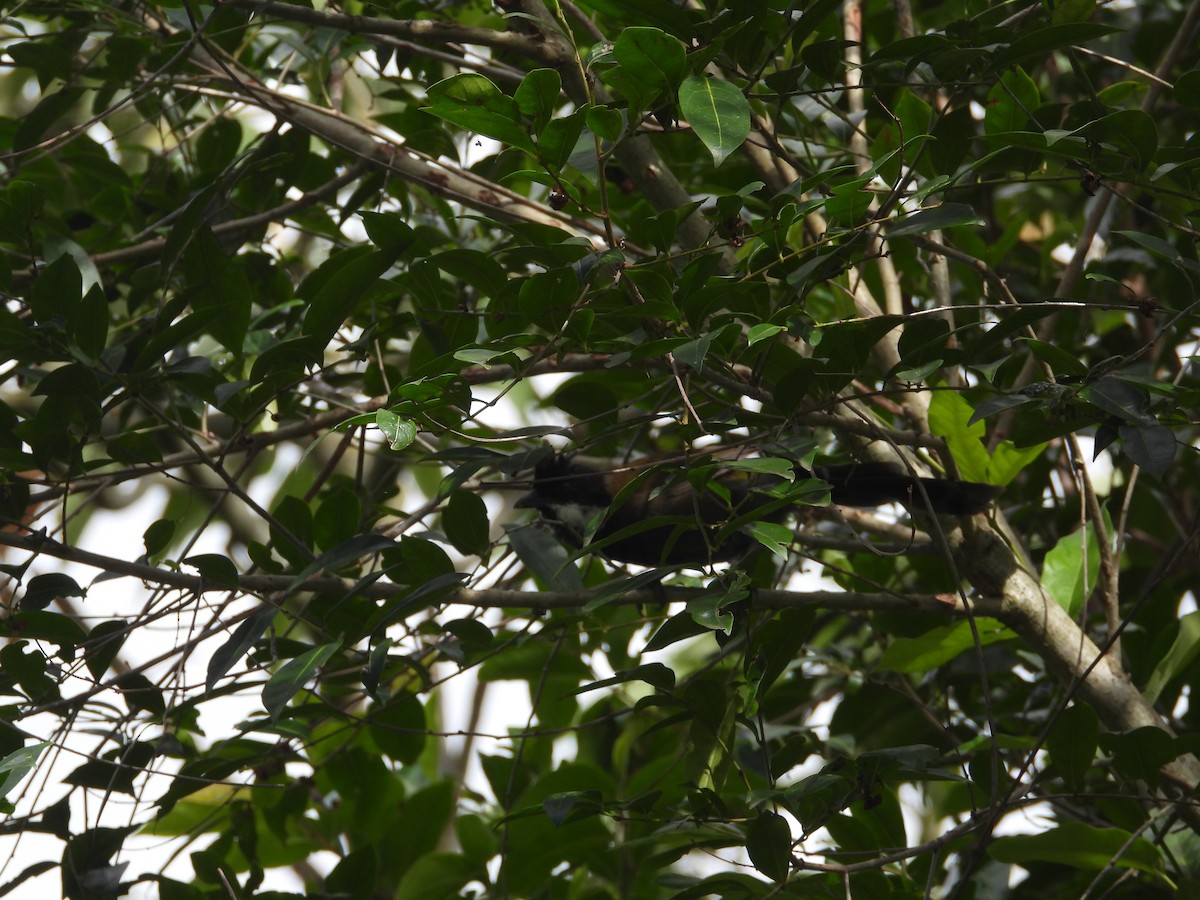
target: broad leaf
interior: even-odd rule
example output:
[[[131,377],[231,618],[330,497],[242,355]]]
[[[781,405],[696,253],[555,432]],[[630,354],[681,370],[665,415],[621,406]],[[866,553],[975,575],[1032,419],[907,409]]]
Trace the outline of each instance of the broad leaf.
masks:
[[[750,131],[750,107],[741,91],[728,82],[708,77],[691,76],[685,79],[679,87],[680,112],[713,156],[714,164],[718,166],[743,143]]]

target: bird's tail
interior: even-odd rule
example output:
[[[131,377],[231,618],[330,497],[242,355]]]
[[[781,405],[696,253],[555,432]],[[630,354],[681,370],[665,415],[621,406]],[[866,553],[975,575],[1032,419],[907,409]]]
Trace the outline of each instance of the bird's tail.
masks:
[[[937,478],[919,478],[886,463],[855,463],[851,464],[815,467],[815,474],[832,485],[831,498],[833,503],[847,506],[874,507],[897,501],[913,509],[931,508],[935,513],[951,515],[970,515],[984,511],[1001,490],[994,485]]]

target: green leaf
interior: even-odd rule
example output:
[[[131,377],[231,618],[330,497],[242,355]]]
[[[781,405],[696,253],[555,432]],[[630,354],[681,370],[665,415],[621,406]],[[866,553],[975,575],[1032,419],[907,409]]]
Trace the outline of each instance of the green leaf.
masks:
[[[1179,103],[1194,109],[1200,109],[1200,69],[1193,69],[1184,73],[1176,79],[1173,88],[1174,99]]]
[[[342,858],[334,867],[326,878],[324,884],[325,891],[333,895],[343,895],[347,897],[370,897],[374,890],[379,866],[378,851],[374,844],[367,844],[353,850]]]
[[[826,213],[832,222],[849,228],[859,223],[867,214],[874,199],[873,193],[868,189],[871,179],[867,177],[862,177],[834,186],[831,193],[825,204]]]
[[[471,618],[465,618],[445,622],[443,627],[446,633],[457,639],[460,652],[456,660],[463,664],[467,658],[472,658],[486,651],[493,645],[494,637],[491,629],[481,621]],[[449,656],[448,644],[442,647]]]
[[[119,896],[120,879],[126,864],[109,865],[110,858],[119,853],[125,837],[138,828],[132,825],[118,828],[97,827],[88,829],[70,838],[64,851],[62,864],[63,878],[63,893],[67,900],[107,900]]]
[[[114,684],[131,712],[142,710],[149,712],[155,716],[163,716],[166,711],[166,701],[160,688],[146,676],[137,672],[128,672],[118,677]]]
[[[618,672],[614,676],[587,684],[574,691],[576,695],[632,681],[644,682],[662,691],[670,691],[676,684],[675,672],[662,663],[648,663],[636,667],[632,669]]]
[[[75,648],[89,639],[88,635],[77,621],[67,615],[40,610],[24,612],[17,612],[9,617],[8,623],[13,633],[19,633],[22,638],[52,642],[60,646],[60,656],[68,660],[73,659]]]
[[[697,370],[702,368],[713,339],[713,335],[706,334],[697,339],[676,347],[671,353],[679,363]]]
[[[550,120],[560,101],[561,79],[557,71],[553,69],[541,68],[527,72],[514,94],[514,99],[522,114],[531,118],[533,131],[538,134]]]
[[[273,550],[285,559],[296,569],[301,569],[311,563],[312,533],[312,513],[307,503],[297,497],[289,495],[281,498],[272,512],[274,518],[269,525]]]
[[[1127,422],[1145,425],[1153,425],[1157,423],[1150,411],[1149,396],[1143,388],[1110,376],[1105,376],[1086,386],[1079,392],[1082,398],[1107,413]]]
[[[537,145],[541,160],[550,171],[556,173],[562,170],[572,158],[579,143],[585,121],[586,114],[580,110],[568,116],[554,119],[549,122],[538,136]],[[617,119],[618,132],[620,127],[619,113]]]
[[[397,258],[416,241],[416,235],[412,228],[397,213],[383,213],[363,211],[359,215],[370,240],[381,251]]]
[[[834,322],[813,331],[810,341],[814,346],[813,353],[815,357],[829,360],[831,365],[843,371],[857,372],[866,366],[873,347],[888,333],[902,323],[902,318],[894,316],[871,317],[866,321]]]
[[[670,617],[656,630],[647,643],[645,652],[654,652],[665,648],[679,641],[705,634],[710,630],[705,624],[697,621],[690,611],[683,611]]]
[[[944,358],[949,352],[950,324],[940,317],[925,317],[909,322],[900,335],[897,348],[901,358],[897,368],[902,369],[906,367],[915,370],[924,369],[932,363],[937,364],[934,370],[941,367]],[[904,380],[915,381],[922,380],[909,378]],[[901,378],[898,371],[896,377]]]
[[[929,160],[934,172],[944,173],[957,171],[970,151],[976,128],[969,106],[964,105],[942,113],[934,124],[933,133],[935,140],[928,150]]]
[[[251,286],[243,268],[228,257],[217,239],[208,228],[202,228],[192,234],[184,255],[183,268],[189,283],[188,297],[193,307],[204,322],[207,331],[232,353],[241,355],[250,319],[253,300]]]
[[[36,764],[42,753],[50,744],[46,742],[42,742],[11,752],[0,761],[0,794],[0,798],[6,797],[9,792],[14,788],[31,772],[36,768]]]
[[[85,597],[85,590],[71,577],[61,573],[49,573],[34,577],[29,581],[17,607],[23,612],[45,609],[55,600],[61,597]]]
[[[950,625],[932,629],[916,638],[900,637],[894,639],[884,652],[877,667],[884,671],[918,674],[928,672],[943,666],[975,646],[974,634],[968,621],[960,621]],[[981,647],[1016,638],[1016,634],[996,620],[984,617],[976,617],[975,622]]]
[[[586,125],[590,130],[603,140],[614,142],[620,137],[624,129],[624,120],[619,109],[604,106],[587,107],[585,114]]]
[[[473,286],[483,297],[498,297],[507,284],[507,275],[504,268],[489,254],[476,250],[464,248],[457,248],[433,255],[429,260],[444,272]]]
[[[1099,828],[1076,822],[1069,822],[1037,834],[998,837],[988,846],[988,856],[1000,862],[1025,866],[1035,862],[1048,862],[1082,869],[1101,869],[1111,866],[1162,875],[1164,866],[1160,852],[1153,844],[1122,829],[1114,828]]]
[[[362,682],[368,694],[372,699],[379,700],[384,699],[379,691],[379,683],[385,666],[389,661],[389,651],[392,645],[392,640],[385,637],[371,648],[368,658],[368,664],[362,675]]]
[[[613,53],[620,66],[621,81],[619,85],[636,109],[647,109],[660,94],[673,91],[685,75],[687,67],[685,48],[679,40],[657,28],[632,26],[622,30],[615,43]]]
[[[1097,92],[1097,99],[1105,106],[1111,108],[1117,108],[1132,102],[1136,102],[1145,93],[1147,86],[1144,82],[1130,80],[1115,82]]]
[[[795,534],[790,527],[778,523],[766,522],[751,522],[742,529],[757,542],[783,561],[788,558],[790,547],[795,538]]]
[[[1178,448],[1178,443],[1173,431],[1168,427],[1157,424],[1142,424],[1132,425],[1122,424],[1118,429],[1123,451],[1134,463],[1160,480],[1164,477],[1175,458]]]
[[[730,634],[734,623],[733,613],[726,609],[740,598],[734,593],[716,591],[688,601],[686,609],[696,623],[711,631],[720,631]]]
[[[1009,484],[1022,471],[1041,455],[1046,447],[1047,443],[1037,443],[1019,448],[1011,441],[1005,440],[998,443],[993,450],[988,469],[987,483],[1003,486]]]
[[[1084,377],[1089,373],[1087,367],[1076,354],[1065,348],[1049,343],[1033,339],[1026,339],[1025,342],[1037,357],[1048,364],[1056,374],[1065,374],[1073,376]]]
[[[472,881],[488,881],[487,870],[461,855],[444,851],[421,855],[405,873],[395,891],[395,896],[413,900],[448,900],[461,896],[461,889]]]
[[[1041,398],[1032,394],[1019,393],[1015,394],[1003,394],[992,396],[977,405],[968,421],[968,425],[974,425],[993,415],[1028,404],[1041,403]]]
[[[1046,555],[1043,566],[1042,583],[1048,594],[1074,619],[1090,592],[1095,589],[1099,572],[1100,556],[1094,530],[1090,525],[1081,530],[1062,536]]]
[[[1037,111],[1041,102],[1037,86],[1021,67],[1017,66],[1008,71],[1004,72],[988,92],[984,120],[985,133],[992,134],[1025,130],[1030,119]]]
[[[22,240],[41,215],[45,204],[45,190],[35,182],[15,178],[9,183],[5,195],[8,205],[16,217],[12,238],[16,241]],[[14,48],[10,47],[7,52],[11,53]]]
[[[939,229],[946,229],[967,225],[981,225],[983,221],[973,208],[966,204],[958,203],[945,203],[939,206],[923,209],[905,217],[893,220],[887,231],[888,238],[893,239],[914,234],[922,234]]]
[[[1144,726],[1122,734],[1106,733],[1099,735],[1100,748],[1112,755],[1115,767],[1125,775],[1154,785],[1158,784],[1160,768],[1177,758],[1183,751],[1174,738],[1159,726]]]
[[[315,647],[285,663],[270,678],[262,691],[262,703],[271,719],[278,719],[288,703],[332,656],[340,649],[341,642],[337,641]]]
[[[143,535],[143,540],[146,556],[152,559],[160,555],[170,544],[175,532],[175,521],[168,519],[159,519],[147,527]]]
[[[406,764],[416,763],[425,746],[427,725],[425,708],[417,698],[410,694],[401,694],[382,706],[373,705],[366,715],[372,740],[386,755],[397,763]]]
[[[384,562],[390,579],[399,584],[418,586],[444,575],[457,575],[453,564],[443,549],[434,542],[421,538],[404,536],[400,539],[398,551],[395,547],[384,549]],[[384,535],[375,535],[377,539]]]
[[[199,571],[203,580],[212,584],[204,585],[204,589],[222,588],[237,589],[239,582],[239,573],[234,563],[226,556],[219,554],[200,554],[182,560],[183,564],[191,566]]]
[[[16,122],[15,134],[10,139],[10,145],[13,150],[22,151],[31,148],[45,136],[51,127],[59,120],[70,115],[71,111],[78,108],[84,93],[82,87],[72,86],[64,86],[41,97],[32,109],[26,108]]]
[[[686,40],[693,35],[692,21],[687,10],[667,0],[583,0],[582,5],[601,13],[617,23],[653,25]]]
[[[311,283],[320,287],[312,297],[302,325],[302,334],[320,340],[322,349],[380,279],[391,267],[397,256],[395,250],[381,251],[366,253],[351,251],[329,258],[302,286],[302,290]]]
[[[1114,26],[1081,22],[1077,22],[1022,29],[1016,32],[1016,39],[1006,48],[996,53],[992,61],[992,70],[999,71],[1030,57],[1039,57],[1056,50],[1088,42],[1120,30]]]
[[[552,591],[572,591],[584,589],[583,580],[564,547],[551,534],[539,528],[527,526],[512,528],[507,531],[507,540],[523,564]]]
[[[926,381],[936,372],[945,366],[944,360],[938,358],[929,361],[914,368],[899,368],[894,372],[894,376],[897,381],[918,385]]]
[[[205,685],[207,691],[211,692],[220,680],[256,643],[273,620],[278,611],[274,606],[265,605],[240,623],[226,642],[213,653],[208,663]]]
[[[250,376],[250,383],[278,384],[301,378],[304,368],[320,359],[329,338],[306,337],[281,341],[260,353],[252,365]]]
[[[360,521],[362,513],[361,501],[356,491],[343,487],[333,491],[322,500],[313,516],[313,533],[315,546],[322,551],[327,551],[351,539],[360,532]]]
[[[457,490],[452,493],[442,515],[442,522],[448,539],[458,552],[468,555],[486,556],[490,546],[490,526],[486,504],[478,494],[469,491]]]
[[[1087,705],[1076,700],[1074,705],[1063,710],[1053,725],[1047,737],[1046,747],[1059,775],[1071,790],[1079,791],[1083,789],[1086,776],[1091,766],[1098,746],[1099,724],[1095,711]]]
[[[765,809],[751,822],[747,831],[746,848],[751,861],[759,871],[774,881],[782,883],[786,879],[790,869],[791,855],[791,834],[786,818]]]
[[[98,681],[102,679],[119,652],[129,631],[129,625],[126,620],[118,619],[99,623],[89,632],[84,651],[87,667],[93,678]]]
[[[520,123],[520,108],[515,100],[502,93],[494,83],[481,74],[468,72],[455,75],[431,85],[427,90],[428,106],[422,107],[425,111],[471,132],[486,136],[534,154],[535,148],[527,130]]]
[[[354,535],[311,561],[298,573],[286,593],[289,594],[299,589],[307,579],[317,574],[336,570],[355,562],[365,556],[396,549],[396,542],[382,534],[370,532]]]
[[[83,295],[82,280],[78,266],[69,255],[65,254],[52,262],[41,271],[33,285],[30,295],[30,307],[35,319],[42,325],[57,324],[66,330],[73,328],[76,313]]]
[[[387,409],[381,409],[376,414],[376,424],[383,433],[391,449],[399,451],[405,449],[414,442],[419,431],[417,424],[410,419],[402,417]]]
[[[1095,144],[1106,143],[1114,147],[1117,151],[1130,157],[1139,171],[1145,169],[1153,159],[1158,147],[1158,135],[1155,119],[1141,109],[1128,109],[1116,112],[1091,122],[1071,133],[1071,135],[1082,135]]]
[[[747,343],[750,347],[759,342],[770,338],[782,332],[787,332],[786,326],[761,323],[751,327],[747,335]]]
[[[1195,259],[1186,256],[1172,244],[1157,236],[1136,231],[1128,230],[1118,230],[1113,233],[1126,237],[1176,266],[1195,272],[1200,272],[1200,264]]]
[[[823,79],[831,81],[837,77],[842,71],[846,42],[840,39],[830,39],[818,41],[804,45],[801,51],[801,59],[807,68]],[[768,76],[768,85],[772,81]]]
[[[690,76],[683,81],[679,89],[680,112],[713,156],[714,164],[718,166],[744,142],[750,131],[750,106],[742,92],[729,82],[709,77]]]
[[[93,360],[99,358],[103,352],[107,342],[109,322],[109,303],[103,288],[98,284],[93,284],[82,298],[75,320],[75,339],[81,351]]]
[[[104,759],[94,759],[80,765],[63,778],[63,782],[74,786],[94,789],[100,791],[133,795],[135,791],[134,777],[138,774],[136,769]]]
[[[932,117],[932,109],[929,103],[910,90],[906,89],[901,91],[894,105],[893,112],[901,127],[901,131],[905,139],[904,143],[905,155],[909,155],[921,144],[917,143],[928,134]]]
[[[656,567],[627,578],[618,578],[610,580],[597,591],[582,607],[582,612],[587,615],[609,604],[618,598],[645,587],[658,585],[664,577],[673,570],[669,567]]]
[[[752,457],[742,459],[720,460],[720,468],[773,476],[792,482],[795,478],[794,463],[790,460],[777,457]]]
[[[1179,619],[1170,649],[1158,662],[1148,680],[1143,692],[1148,702],[1155,703],[1165,687],[1185,670],[1195,659],[1200,652],[1200,612],[1189,612]]]
[[[929,412],[930,431],[945,440],[949,448],[959,475],[963,480],[987,483],[997,483],[990,480],[990,458],[985,444],[986,430],[982,422],[976,420],[971,407],[960,394],[948,391],[936,391],[931,396]]]
[[[479,815],[468,813],[457,815],[454,823],[456,835],[465,855],[479,865],[485,865],[496,852],[498,843],[490,825]]]
[[[48,664],[47,657],[39,650],[31,647],[28,641],[17,641],[0,648],[0,670],[6,678],[16,682],[32,699],[58,699],[57,683],[46,672]],[[24,652],[30,647],[30,652]]]

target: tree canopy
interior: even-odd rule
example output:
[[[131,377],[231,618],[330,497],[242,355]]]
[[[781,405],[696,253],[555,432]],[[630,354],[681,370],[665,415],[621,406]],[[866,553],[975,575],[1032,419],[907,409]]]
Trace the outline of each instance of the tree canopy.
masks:
[[[1200,2],[552,0],[334,2],[41,0],[4,6],[0,114],[0,474],[2,891],[86,897],[542,898],[1176,896],[1200,889],[1197,737],[1199,464],[1197,458],[1200,182]],[[512,502],[548,453],[573,452],[696,490],[717,491],[715,449],[736,447],[745,472],[771,474],[786,521],[732,520],[757,549],[731,564],[640,569],[571,546]],[[1003,488],[986,516],[928,516],[919,499],[881,510],[831,509],[812,465],[854,459]]]

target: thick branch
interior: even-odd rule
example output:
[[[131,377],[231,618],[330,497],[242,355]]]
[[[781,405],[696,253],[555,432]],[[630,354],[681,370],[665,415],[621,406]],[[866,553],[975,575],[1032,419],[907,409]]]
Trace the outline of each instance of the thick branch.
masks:
[[[1007,543],[989,524],[977,517],[949,536],[964,575],[987,597],[995,599],[977,609],[1002,621],[1016,632],[1030,649],[1037,653],[1067,686],[1077,686],[1078,696],[1092,706],[1107,727],[1120,733],[1151,725],[1170,733],[1169,726],[1110,655],[1101,651],[1057,603],[1047,597],[1036,577],[1024,569]],[[1189,754],[1164,767],[1164,774],[1190,794],[1200,786],[1200,763]]]
[[[419,185],[433,194],[454,201],[503,221],[530,221],[562,229],[577,235],[601,235],[602,231],[590,223],[567,219],[546,206],[503,186],[449,164],[389,142],[382,134],[374,133],[368,125],[332,111],[296,100],[257,83],[246,81],[240,85],[244,96],[262,108],[299,127],[330,144],[350,152],[364,160]]]
[[[248,10],[262,16],[359,34],[387,36],[404,39],[484,46],[521,53],[548,65],[558,65],[563,62],[554,43],[548,42],[540,35],[465,26],[456,23],[430,19],[410,20],[351,15],[266,0],[227,0],[228,5]]]

